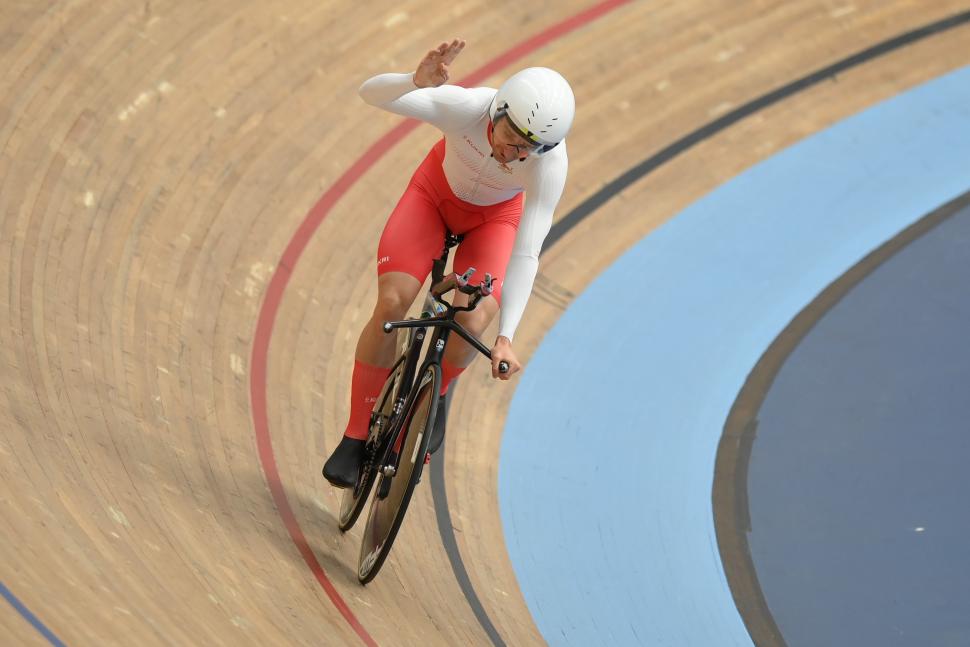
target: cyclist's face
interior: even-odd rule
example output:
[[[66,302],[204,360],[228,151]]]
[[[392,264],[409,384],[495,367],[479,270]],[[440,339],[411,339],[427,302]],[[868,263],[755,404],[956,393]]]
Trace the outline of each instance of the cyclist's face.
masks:
[[[535,144],[524,138],[515,131],[507,117],[504,117],[495,122],[492,135],[492,152],[495,159],[502,163],[506,163],[525,157],[536,148]]]

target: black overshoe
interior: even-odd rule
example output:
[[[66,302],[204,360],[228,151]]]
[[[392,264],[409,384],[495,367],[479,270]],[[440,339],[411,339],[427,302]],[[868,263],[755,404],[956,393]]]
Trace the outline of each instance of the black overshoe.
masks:
[[[340,488],[351,488],[356,484],[363,455],[366,441],[344,436],[323,467],[323,476],[334,486]]]

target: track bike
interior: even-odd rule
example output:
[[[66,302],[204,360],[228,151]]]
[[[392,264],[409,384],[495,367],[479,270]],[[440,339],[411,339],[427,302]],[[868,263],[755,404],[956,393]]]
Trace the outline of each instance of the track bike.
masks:
[[[363,584],[370,582],[378,573],[389,553],[425,464],[430,460],[429,447],[436,447],[443,439],[432,439],[439,407],[441,383],[441,361],[451,333],[457,333],[473,347],[491,360],[490,350],[455,320],[457,313],[474,310],[482,298],[491,295],[493,279],[488,273],[479,285],[469,284],[476,268],[469,268],[462,276],[455,273],[444,276],[449,250],[461,241],[461,237],[447,232],[441,256],[433,262],[431,287],[426,296],[420,318],[383,323],[384,332],[405,331],[402,355],[397,358],[372,410],[361,466],[354,487],[346,489],[342,498],[338,521],[339,528],[345,532],[355,524],[376,484],[362,538],[358,564],[358,580]],[[470,296],[467,306],[455,307],[442,297],[454,289]],[[499,371],[505,373],[509,368],[506,362],[500,362]]]

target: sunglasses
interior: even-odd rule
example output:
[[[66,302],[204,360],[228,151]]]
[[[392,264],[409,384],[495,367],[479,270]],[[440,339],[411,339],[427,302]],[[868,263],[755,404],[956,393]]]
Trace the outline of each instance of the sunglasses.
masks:
[[[505,104],[496,110],[494,124],[504,117],[509,125],[512,131],[523,139],[531,143],[528,145],[521,145],[511,144],[519,151],[525,153],[536,152],[540,154],[548,152],[557,146],[559,142],[549,145],[536,141],[536,136],[528,131],[524,131],[517,126],[508,113],[508,104]]]

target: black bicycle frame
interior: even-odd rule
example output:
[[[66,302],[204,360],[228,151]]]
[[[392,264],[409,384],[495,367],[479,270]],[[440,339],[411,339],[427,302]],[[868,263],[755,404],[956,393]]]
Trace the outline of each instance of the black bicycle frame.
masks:
[[[470,311],[474,309],[482,298],[482,293],[470,287],[466,292],[473,295],[468,305],[463,307],[456,307],[444,301],[433,293],[433,289],[443,281],[445,267],[449,253],[449,249],[460,242],[461,238],[452,234],[448,233],[441,257],[434,261],[432,272],[432,299],[445,307],[446,311],[434,317],[429,312],[423,312],[420,319],[400,321],[385,322],[383,328],[386,333],[399,329],[418,329],[412,337],[412,344],[408,351],[408,364],[405,369],[405,384],[412,384],[417,352],[413,352],[415,342],[423,342],[428,327],[436,328],[427,356],[421,367],[421,373],[432,363],[440,366],[444,350],[451,332],[455,332],[474,348],[491,360],[491,352],[487,347],[454,319],[459,312]]]
[[[413,385],[417,375],[423,374],[427,367],[436,364],[441,365],[445,348],[451,333],[455,332],[479,352],[491,359],[491,350],[454,319],[459,312],[472,311],[483,297],[478,289],[457,287],[472,296],[468,306],[456,307],[444,301],[432,292],[430,298],[436,303],[444,307],[445,311],[435,315],[425,309],[419,319],[385,322],[383,328],[387,334],[397,329],[414,329],[406,353],[405,363],[389,426],[389,437],[394,437],[402,414],[413,405],[412,399],[418,397]],[[441,256],[433,262],[432,275],[432,289],[442,283],[449,250],[460,242],[461,237],[448,233]],[[423,362],[418,370],[418,362],[429,327],[436,329],[430,340],[430,346]],[[386,459],[386,453],[378,459],[380,464]]]

